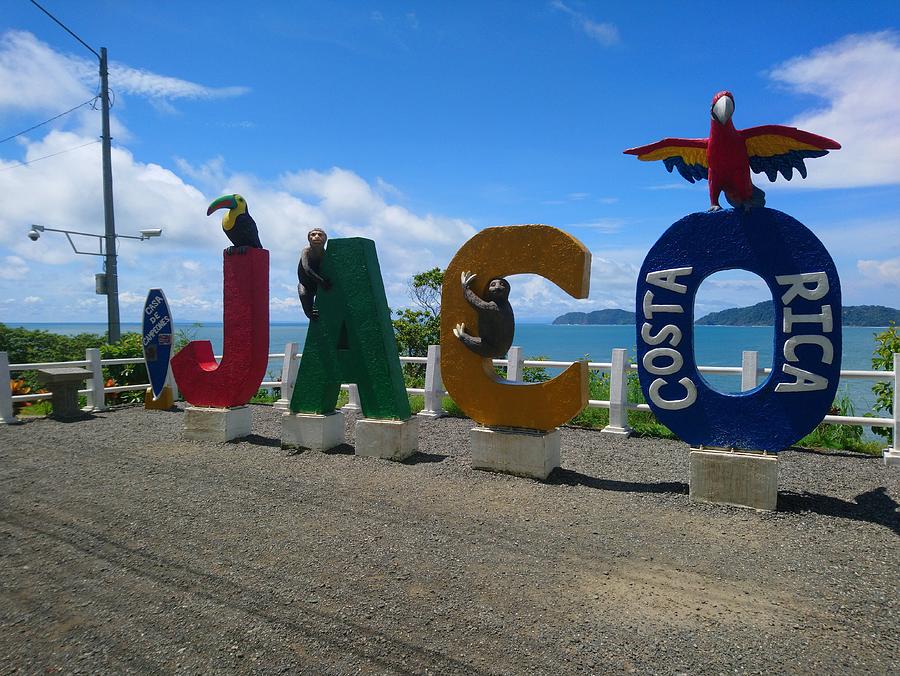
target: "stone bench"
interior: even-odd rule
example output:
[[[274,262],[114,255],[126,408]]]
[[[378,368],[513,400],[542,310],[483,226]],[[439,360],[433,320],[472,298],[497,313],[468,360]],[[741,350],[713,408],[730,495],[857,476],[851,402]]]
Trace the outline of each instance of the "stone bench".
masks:
[[[48,389],[51,393],[51,400],[53,411],[51,415],[56,418],[72,418],[81,416],[82,412],[78,405],[78,392],[83,382],[93,377],[92,372],[77,367],[42,368],[37,371],[38,381],[41,387]]]

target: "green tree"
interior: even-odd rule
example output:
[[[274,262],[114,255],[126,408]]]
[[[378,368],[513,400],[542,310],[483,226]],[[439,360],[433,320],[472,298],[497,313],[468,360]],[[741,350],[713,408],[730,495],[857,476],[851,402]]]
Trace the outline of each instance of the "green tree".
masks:
[[[440,302],[444,275],[444,271],[439,268],[434,268],[414,275],[409,282],[409,294],[416,307],[397,310],[393,323],[400,356],[427,356],[428,345],[440,343]],[[424,365],[415,365],[405,364],[404,373],[408,386],[420,386],[424,379]]]
[[[877,370],[893,370],[893,353],[900,353],[900,335],[894,322],[890,322],[889,327],[883,332],[875,335],[877,346],[872,358],[872,367]],[[890,414],[893,408],[894,386],[890,381],[880,381],[871,387],[876,398],[874,408],[875,412],[883,411]],[[874,426],[873,431],[878,434],[887,438],[890,444],[893,439],[892,428]]]

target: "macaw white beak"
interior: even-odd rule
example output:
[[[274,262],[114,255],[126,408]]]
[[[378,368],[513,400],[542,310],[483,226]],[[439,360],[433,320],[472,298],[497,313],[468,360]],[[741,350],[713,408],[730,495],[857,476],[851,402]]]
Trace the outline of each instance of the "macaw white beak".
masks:
[[[724,125],[728,123],[734,111],[734,104],[733,99],[729,96],[721,96],[716,102],[712,108],[712,114],[717,121]]]

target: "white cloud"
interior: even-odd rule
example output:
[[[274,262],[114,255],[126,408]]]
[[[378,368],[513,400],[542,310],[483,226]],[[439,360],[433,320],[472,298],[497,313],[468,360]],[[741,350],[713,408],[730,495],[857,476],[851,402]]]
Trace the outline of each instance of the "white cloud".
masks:
[[[3,263],[0,267],[0,279],[13,280],[19,280],[27,278],[29,268],[25,261],[20,256],[6,256]]]
[[[155,99],[217,99],[241,96],[250,92],[250,88],[243,86],[212,87],[131,67],[120,63],[112,62],[110,66],[110,86],[120,92]]]
[[[886,285],[900,287],[900,257],[884,260],[859,260],[857,263],[857,268],[864,277],[875,282]]]
[[[830,153],[826,158],[812,160],[808,163],[809,179],[787,182],[780,179],[771,187],[804,187],[827,188],[884,185],[900,183],[900,91],[900,37],[896,32],[887,31],[876,33],[849,35],[836,42],[776,66],[770,73],[770,78],[796,92],[823,97],[828,102],[824,107],[801,114],[787,124],[837,140],[842,146],[841,150]]]
[[[616,233],[622,230],[627,221],[623,218],[600,218],[586,222],[570,224],[565,227],[575,229],[590,229],[598,231],[602,233],[609,234]]]
[[[94,59],[57,52],[28,32],[9,29],[0,36],[0,110],[24,112],[32,111],[58,113],[95,96],[98,87],[98,62]],[[158,74],[112,61],[110,65],[110,87],[119,95],[133,95],[159,102],[181,99],[216,99],[243,95],[249,92],[249,88],[240,86],[212,87],[173,77]],[[121,140],[123,136],[114,129],[115,136]],[[92,130],[97,125],[92,122]]]
[[[638,266],[631,260],[633,252],[626,250],[621,252],[613,251],[592,251],[591,280],[589,299],[574,299],[548,280],[536,275],[515,275],[510,278],[510,301],[514,308],[517,317],[551,319],[567,311],[589,311],[601,308],[620,308],[633,311]]]
[[[129,291],[119,292],[119,301],[121,306],[138,305],[143,306],[146,300],[148,294],[144,293],[145,294],[136,293]]]
[[[393,240],[393,244],[404,247],[408,240],[426,245],[458,245],[474,234],[476,230],[462,220],[427,214],[420,216],[399,205],[388,203],[385,197],[359,176],[350,171],[335,167],[326,172],[307,170],[286,174],[278,181],[281,187],[300,196],[309,198],[315,205],[316,212],[338,232],[348,236],[363,236],[378,240]]]
[[[621,39],[618,29],[614,24],[607,22],[598,22],[573,9],[560,0],[553,0],[550,4],[552,8],[565,13],[571,17],[573,25],[579,29],[592,39],[605,46],[612,46],[620,43]]]
[[[646,185],[644,189],[657,191],[660,190],[686,190],[689,188],[689,184],[685,182],[681,183],[671,183],[647,186]]]
[[[284,175],[272,184],[250,175],[230,173],[223,159],[216,158],[198,167],[179,161],[178,170],[185,178],[158,164],[140,162],[124,146],[113,147],[114,196],[117,232],[132,235],[142,228],[162,227],[162,237],[143,242],[121,240],[119,251],[119,286],[124,322],[134,318],[148,288],[161,286],[179,317],[213,319],[222,311],[221,250],[229,244],[219,225],[221,214],[207,217],[206,206],[218,195],[236,191],[244,195],[260,230],[261,241],[271,252],[270,288],[289,291],[272,303],[273,319],[301,319],[294,295],[297,261],[310,227],[322,227],[334,236],[363,236],[376,241],[386,288],[393,308],[409,303],[406,281],[413,273],[435,266],[445,266],[460,245],[476,232],[466,221],[433,214],[418,214],[395,202],[389,194],[402,194],[383,180],[370,183],[350,170],[335,168],[325,171],[302,170]],[[23,273],[43,275],[47,315],[75,321],[88,310],[95,314],[101,308],[79,304],[86,294],[93,294],[93,274],[101,268],[99,258],[74,255],[64,235],[46,232],[37,243],[24,236],[30,223],[96,233],[104,232],[99,146],[93,146],[37,164],[1,171],[12,163],[0,161],[0,194],[15,195],[0,214],[0,257],[7,256],[7,265],[0,282]],[[74,133],[54,130],[39,140],[23,144],[26,159],[76,145],[87,139]],[[98,251],[96,239],[82,238],[75,243],[84,251]],[[13,284],[0,284],[0,293],[14,295],[22,292]]]
[[[42,302],[42,298],[38,296],[33,296],[29,295],[24,298],[22,302],[26,304],[37,304]]]
[[[58,113],[94,96],[98,75],[95,67],[93,83],[89,84],[75,74],[79,60],[56,52],[29,33],[21,31],[8,31],[0,35],[0,97],[0,110],[17,111],[41,111]]]
[[[880,256],[900,255],[900,218],[873,219],[869,218],[838,223],[822,229],[818,234],[830,252],[835,256],[855,256],[861,258],[872,258]]]

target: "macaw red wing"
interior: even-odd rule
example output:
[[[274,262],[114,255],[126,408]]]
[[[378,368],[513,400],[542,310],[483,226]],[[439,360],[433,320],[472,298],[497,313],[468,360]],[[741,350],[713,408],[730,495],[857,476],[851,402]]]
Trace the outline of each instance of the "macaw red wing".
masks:
[[[699,180],[708,178],[707,139],[689,139],[667,138],[655,143],[626,150],[623,153],[637,156],[639,160],[646,161],[662,160],[667,170],[671,173],[675,167],[681,176],[691,183]]]
[[[825,156],[829,150],[840,149],[841,145],[834,140],[794,128],[780,125],[765,125],[746,129],[740,131],[744,138],[751,168],[754,173],[765,173],[770,181],[774,182],[779,172],[788,180],[792,179],[793,169],[797,170],[804,179],[807,175],[804,159]]]

